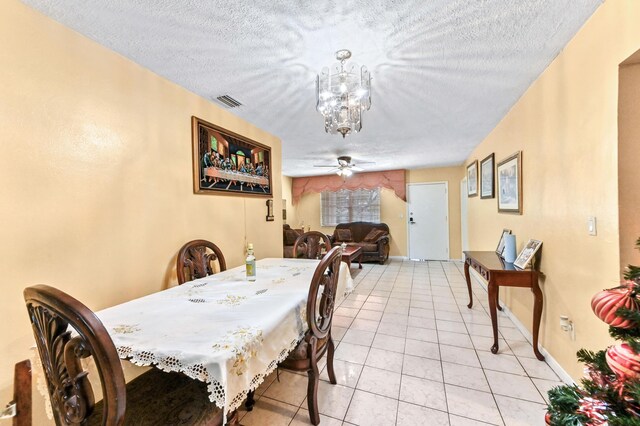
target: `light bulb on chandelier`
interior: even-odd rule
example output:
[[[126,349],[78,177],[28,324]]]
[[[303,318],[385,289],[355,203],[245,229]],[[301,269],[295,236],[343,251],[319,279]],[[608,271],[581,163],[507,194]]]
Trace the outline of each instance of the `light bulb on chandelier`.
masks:
[[[344,177],[344,178],[349,177],[353,174],[352,170],[348,168],[342,168],[336,172],[338,175]]]
[[[316,109],[324,116],[325,132],[333,134],[340,133],[344,138],[347,134],[360,132],[362,126],[362,112],[370,109],[371,103],[371,76],[365,65],[359,68],[357,64],[347,61],[351,56],[351,51],[344,49],[336,52],[336,57],[339,62],[334,64],[330,67],[325,67],[317,77],[317,102]]]

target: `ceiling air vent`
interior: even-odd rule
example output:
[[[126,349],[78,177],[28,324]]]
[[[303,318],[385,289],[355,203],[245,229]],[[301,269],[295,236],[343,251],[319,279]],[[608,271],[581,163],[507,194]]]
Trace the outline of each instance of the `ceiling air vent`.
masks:
[[[241,106],[242,105],[240,102],[228,95],[217,96],[216,100],[228,108],[236,108]]]

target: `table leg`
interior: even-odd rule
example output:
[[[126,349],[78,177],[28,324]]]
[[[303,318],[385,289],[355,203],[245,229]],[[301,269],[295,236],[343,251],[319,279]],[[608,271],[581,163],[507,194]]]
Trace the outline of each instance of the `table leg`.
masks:
[[[362,261],[363,253],[362,251],[359,257],[358,256],[359,269],[362,269]]]
[[[533,274],[532,279],[532,291],[534,294],[534,301],[533,324],[533,350],[535,355],[537,359],[541,361],[545,360],[545,358],[540,352],[538,348],[538,343],[539,329],[541,320],[541,316],[543,307],[543,298],[541,290],[539,286],[537,274]]]
[[[254,395],[254,391],[250,391],[247,396],[247,399],[245,403],[245,407],[247,411],[252,411],[255,403]]]
[[[235,411],[227,416],[227,421],[226,426],[240,426],[238,412],[236,409]]]
[[[472,308],[473,304],[472,292],[470,276],[469,271],[469,264],[465,261],[464,267],[464,271],[468,290],[469,296],[469,303],[467,306],[468,308]]]
[[[493,333],[494,343],[491,348],[491,352],[495,355],[498,351],[498,337],[497,314],[496,306],[497,304],[497,292],[498,286],[490,281],[488,284],[488,290],[489,308],[490,314]]]
[[[496,289],[496,305],[498,310],[501,311],[504,309],[500,306],[499,299],[499,286],[497,286]]]

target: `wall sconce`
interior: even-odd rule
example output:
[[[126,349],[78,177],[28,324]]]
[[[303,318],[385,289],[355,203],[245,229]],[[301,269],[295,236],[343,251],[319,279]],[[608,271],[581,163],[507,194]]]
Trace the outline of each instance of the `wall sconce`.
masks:
[[[273,199],[270,199],[266,201],[267,211],[266,221],[274,221],[273,208]]]

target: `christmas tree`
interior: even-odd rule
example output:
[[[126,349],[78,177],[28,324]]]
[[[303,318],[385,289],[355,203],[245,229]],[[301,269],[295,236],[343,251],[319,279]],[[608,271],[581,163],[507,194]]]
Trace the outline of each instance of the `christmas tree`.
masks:
[[[608,426],[640,426],[640,267],[629,265],[625,271],[622,286],[598,292],[592,299],[592,309],[599,318],[609,325],[609,332],[612,337],[620,342],[606,349],[597,352],[581,349],[577,354],[578,360],[585,364],[585,376],[581,381],[581,386],[559,386],[549,391],[549,404],[545,422],[550,425],[574,426],[585,425]],[[640,249],[640,237],[636,242],[636,248]]]

